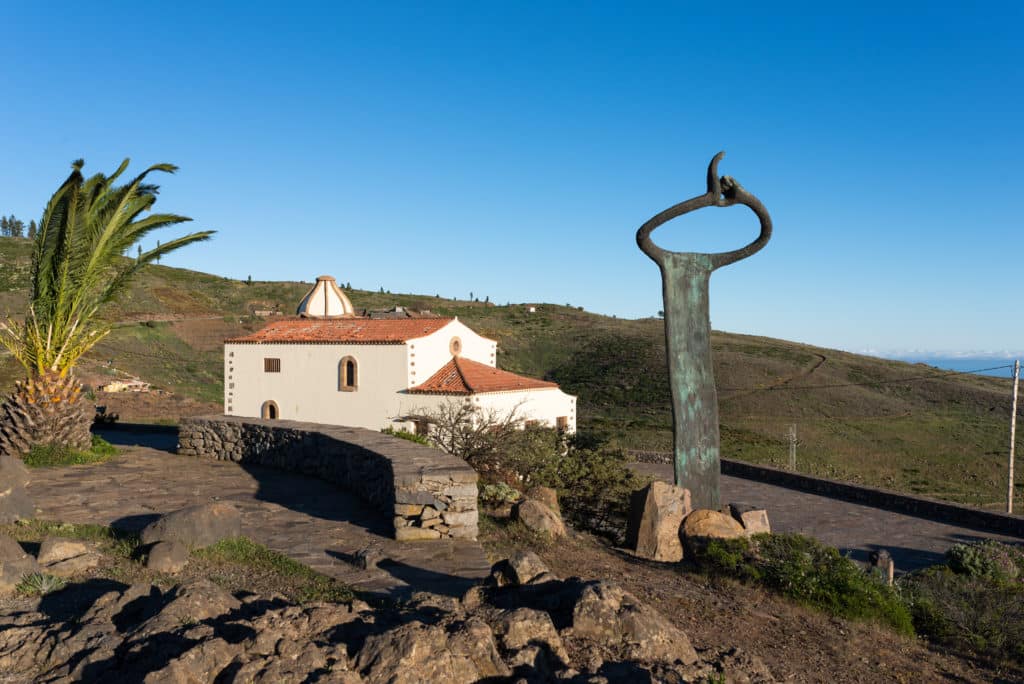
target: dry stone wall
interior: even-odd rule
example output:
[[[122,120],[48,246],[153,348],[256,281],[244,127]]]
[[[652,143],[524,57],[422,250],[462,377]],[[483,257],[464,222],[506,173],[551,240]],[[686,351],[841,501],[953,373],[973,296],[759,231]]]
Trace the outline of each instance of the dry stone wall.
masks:
[[[319,477],[356,494],[380,510],[393,516],[396,540],[410,540],[453,538],[475,539],[477,535],[477,473],[462,460],[438,450],[395,437],[364,429],[292,421],[217,416],[185,419],[180,426],[178,454],[267,466]]]

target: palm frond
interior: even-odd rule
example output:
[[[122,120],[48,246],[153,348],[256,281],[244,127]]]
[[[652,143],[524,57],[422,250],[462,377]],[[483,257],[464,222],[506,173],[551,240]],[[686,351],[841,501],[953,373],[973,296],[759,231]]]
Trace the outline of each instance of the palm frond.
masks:
[[[51,197],[43,213],[33,250],[32,275],[32,293],[28,314],[23,324],[12,321],[0,325],[0,341],[29,372],[66,372],[85,353],[109,332],[109,327],[95,318],[101,307],[115,297],[140,270],[160,257],[192,243],[208,240],[215,231],[201,231],[170,240],[132,260],[122,257],[126,251],[153,231],[192,220],[176,214],[147,214],[154,205],[159,188],[145,179],[153,172],[174,173],[178,167],[165,163],[152,165],[127,183],[118,186],[117,181],[129,167],[126,158],[110,177],[101,173],[85,178],[81,172],[83,161],[73,162],[73,172]]]

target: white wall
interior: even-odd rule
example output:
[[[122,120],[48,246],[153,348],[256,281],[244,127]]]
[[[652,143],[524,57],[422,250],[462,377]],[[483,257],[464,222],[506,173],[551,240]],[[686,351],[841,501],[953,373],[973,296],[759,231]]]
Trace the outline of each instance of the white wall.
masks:
[[[259,418],[263,403],[272,399],[279,407],[279,418],[284,419],[363,427],[375,430],[392,425],[391,419],[399,415],[400,391],[407,388],[407,350],[404,345],[278,344],[250,344],[226,343],[225,348],[225,414]],[[338,364],[344,356],[353,356],[358,364],[358,388],[354,391],[339,391]],[[264,358],[280,358],[281,373],[264,373]]]
[[[460,356],[496,368],[496,342],[479,335],[458,320],[454,320],[443,328],[426,337],[408,341],[410,369],[408,388],[421,384],[427,380],[438,370],[451,360],[450,345],[452,338],[457,337],[461,340],[462,349]]]

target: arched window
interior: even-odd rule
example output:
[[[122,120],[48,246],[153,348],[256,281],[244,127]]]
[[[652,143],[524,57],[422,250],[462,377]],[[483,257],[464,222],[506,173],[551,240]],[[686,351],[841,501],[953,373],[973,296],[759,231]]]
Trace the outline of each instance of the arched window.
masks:
[[[462,345],[461,341],[459,337],[453,337],[450,341],[449,350],[452,356],[456,357],[460,355],[462,350]]]
[[[358,365],[356,359],[351,356],[345,356],[339,363],[339,383],[338,385],[339,391],[355,391],[358,387]]]
[[[274,420],[279,418],[279,409],[277,403],[269,399],[268,401],[264,402],[261,408],[261,418],[268,420]]]

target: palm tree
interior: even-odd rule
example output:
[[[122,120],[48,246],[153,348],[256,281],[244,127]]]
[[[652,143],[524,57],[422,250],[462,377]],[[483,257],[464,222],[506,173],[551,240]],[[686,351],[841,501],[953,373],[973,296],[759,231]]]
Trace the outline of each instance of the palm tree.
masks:
[[[102,306],[115,298],[141,269],[159,257],[191,243],[209,239],[213,231],[191,233],[139,254],[137,259],[123,258],[129,249],[153,230],[192,220],[178,215],[148,213],[156,200],[158,186],[145,182],[148,174],[155,171],[174,173],[175,165],[155,164],[123,186],[116,183],[130,162],[126,159],[111,177],[99,173],[87,179],[82,175],[83,160],[73,162],[73,172],[49,200],[37,229],[32,258],[32,290],[25,321],[0,323],[0,341],[26,369],[27,375],[0,407],[0,451],[22,456],[35,444],[56,444],[84,450],[91,445],[90,427],[93,411],[72,371],[78,359],[110,332],[111,324],[98,318]]]

